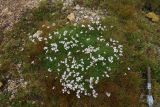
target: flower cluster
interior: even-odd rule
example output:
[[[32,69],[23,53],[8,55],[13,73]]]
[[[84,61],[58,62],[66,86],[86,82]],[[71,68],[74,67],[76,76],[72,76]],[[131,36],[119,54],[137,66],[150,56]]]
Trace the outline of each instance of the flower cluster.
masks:
[[[36,33],[31,36],[32,35],[29,36],[30,40],[34,43],[35,43],[37,39],[37,41],[42,41],[43,40],[43,36],[42,38],[41,36],[43,32],[39,30],[36,32]]]
[[[106,26],[101,25],[98,21],[92,24],[91,25],[71,26],[53,32],[53,33],[49,34],[48,38],[40,38],[42,37],[38,36],[42,34],[42,32],[38,31],[31,37],[29,38],[35,38],[39,41],[44,40],[46,44],[44,48],[45,57],[43,57],[43,59],[49,72],[55,72],[59,74],[60,78],[60,82],[63,87],[62,92],[70,94],[72,90],[73,91],[77,93],[76,94],[77,98],[80,98],[81,94],[95,97],[99,96],[95,89],[96,84],[98,84],[101,78],[110,78],[109,73],[112,69],[112,65],[116,63],[120,58],[123,54],[123,46],[119,45],[119,41],[113,40],[111,37],[110,40],[107,40],[103,37],[106,36],[103,32],[106,30]],[[34,42],[36,41],[31,40]]]

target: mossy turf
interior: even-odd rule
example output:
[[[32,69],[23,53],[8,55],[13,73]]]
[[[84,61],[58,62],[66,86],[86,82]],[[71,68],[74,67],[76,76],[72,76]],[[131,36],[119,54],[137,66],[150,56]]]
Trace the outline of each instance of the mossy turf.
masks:
[[[101,55],[105,57],[106,58],[110,56],[114,56],[114,53],[112,48],[108,46],[106,46],[106,42],[103,42],[97,41],[97,38],[101,36],[99,35],[103,35],[101,31],[96,30],[92,31],[90,31],[86,28],[70,26],[69,27],[65,27],[62,29],[58,30],[59,34],[50,33],[52,34],[50,35],[54,38],[50,40],[49,40],[47,44],[49,45],[53,43],[57,43],[57,44],[59,48],[60,52],[56,53],[53,53],[51,49],[48,53],[49,54],[45,54],[45,56],[51,56],[53,58],[57,57],[56,61],[57,63],[54,62],[54,61],[50,63],[46,63],[50,61],[46,60],[45,61],[46,66],[48,66],[47,68],[53,67],[54,68],[53,72],[58,70],[55,68],[57,68],[58,62],[59,62],[68,57],[68,52],[71,52],[73,55],[78,61],[78,64],[80,60],[83,59],[86,61],[87,61],[85,66],[89,66],[90,62],[91,61],[87,60],[89,57],[89,55],[87,55],[81,51],[83,50],[89,46],[99,47],[101,49],[95,53],[94,52],[94,56],[95,58],[99,56],[97,55]],[[71,50],[66,50],[62,44],[58,42],[62,41],[66,41],[65,40],[66,37],[68,42],[72,41],[72,38],[75,38],[78,42],[77,44],[78,46],[74,48],[69,49]],[[101,68],[102,62],[99,62],[98,68],[94,68],[90,71],[92,72],[91,75],[96,75],[91,71],[97,71],[99,68],[99,74],[96,76],[101,75],[101,74],[103,70],[100,69],[104,69],[105,71],[105,68]],[[65,31],[67,31],[67,35],[65,36],[63,36],[63,35]],[[110,64],[108,63],[107,67],[112,67],[109,65],[113,65],[115,64]],[[78,50],[81,52],[79,53],[75,52]],[[81,44],[85,45],[83,46],[85,47],[81,47]],[[57,66],[57,67],[55,67],[51,66],[53,65]],[[62,36],[61,37],[61,38],[58,37]],[[84,33],[79,33],[82,32]],[[64,71],[66,70],[61,70]],[[95,26],[94,28],[96,28]],[[88,33],[85,33],[86,32]]]
[[[29,34],[34,34],[38,30],[43,30],[47,34],[52,31],[56,31],[58,29],[62,29],[67,30],[65,23],[67,22],[66,13],[61,11],[62,3],[58,2],[58,3],[52,5],[48,5],[46,2],[42,2],[39,8],[27,11],[19,22],[14,26],[13,30],[4,33],[4,39],[0,47],[0,51],[1,55],[0,60],[0,81],[2,81],[4,86],[0,88],[2,92],[0,94],[0,106],[25,107],[44,107],[81,107],[82,105],[85,107],[130,107],[135,106],[137,107],[146,103],[139,100],[140,95],[144,90],[144,85],[146,77],[141,74],[145,74],[147,66],[150,66],[152,69],[152,77],[154,80],[153,92],[156,96],[156,100],[160,99],[159,94],[157,90],[158,85],[154,85],[155,84],[159,84],[160,80],[160,69],[159,56],[156,49],[160,46],[159,40],[160,42],[159,26],[159,22],[155,23],[152,22],[145,17],[145,13],[141,9],[141,5],[137,2],[132,3],[128,0],[124,0],[125,2],[112,2],[111,0],[102,2],[98,5],[93,4],[92,0],[85,0],[85,3],[81,0],[78,2],[75,0],[79,4],[84,6],[93,7],[104,9],[107,7],[109,8],[109,15],[105,17],[102,21],[103,25],[107,26],[108,30],[104,33],[106,41],[110,38],[117,40],[124,46],[124,54],[119,64],[119,68],[112,71],[114,71],[110,78],[102,81],[96,88],[101,95],[96,99],[88,97],[82,96],[82,99],[77,99],[74,93],[70,95],[62,94],[60,90],[63,89],[62,88],[58,80],[54,79],[57,75],[53,73],[48,72],[46,68],[43,66],[43,62],[39,60],[39,56],[43,53],[43,43],[39,43],[35,45],[29,41]],[[12,93],[5,93],[4,89],[7,87],[7,80],[10,79],[14,80],[20,78],[22,75],[27,82],[28,80],[28,84],[26,89],[19,88],[14,100],[8,100],[11,94]],[[21,64],[22,66],[20,70],[23,73],[19,74],[16,67],[17,64]],[[106,91],[111,92],[111,96],[108,98],[105,94]],[[42,27],[42,25],[51,26],[49,29],[46,27]],[[54,90],[52,90],[53,85],[58,87]],[[53,22],[57,26],[52,26]],[[128,66],[132,70],[128,71]],[[35,63],[31,64],[34,59]],[[124,6],[124,8],[119,8]],[[128,75],[123,75],[126,73]]]

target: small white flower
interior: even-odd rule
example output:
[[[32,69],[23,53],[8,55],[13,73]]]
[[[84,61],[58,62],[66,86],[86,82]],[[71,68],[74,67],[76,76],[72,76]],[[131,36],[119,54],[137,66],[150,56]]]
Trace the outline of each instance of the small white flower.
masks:
[[[43,32],[39,30],[33,35],[33,38],[38,38]]]
[[[82,27],[84,27],[86,26],[82,24]]]
[[[43,27],[45,27],[44,23],[42,26]]]
[[[111,57],[108,57],[108,61],[111,63],[113,63],[113,56],[109,56]]]
[[[49,48],[47,47],[42,48],[45,50],[46,50]]]
[[[115,27],[111,25],[110,27],[112,28]]]
[[[89,38],[85,39],[88,41],[91,39]]]
[[[111,37],[110,39],[111,43],[113,40]]]
[[[58,30],[57,32],[54,32],[54,35],[58,35],[59,34]]]
[[[42,37],[38,37],[38,41],[42,41],[43,38]]]
[[[127,68],[130,72],[131,68],[130,67]]]
[[[47,38],[44,38],[45,41],[47,41]]]
[[[96,20],[96,24],[99,24],[101,22],[97,21]]]
[[[109,78],[110,77],[107,73],[106,76],[107,77]]]
[[[52,71],[51,68],[48,68],[48,72],[51,72]]]
[[[53,59],[50,57],[49,58],[49,59],[52,63]]]
[[[108,96],[106,97],[110,97],[111,95],[112,94],[108,92],[104,93]]]
[[[34,64],[36,62],[32,61],[31,64]]]
[[[77,26],[77,23],[72,24],[75,26]]]
[[[55,88],[53,85],[52,89],[54,90]]]
[[[49,36],[49,39],[52,39],[52,36]]]

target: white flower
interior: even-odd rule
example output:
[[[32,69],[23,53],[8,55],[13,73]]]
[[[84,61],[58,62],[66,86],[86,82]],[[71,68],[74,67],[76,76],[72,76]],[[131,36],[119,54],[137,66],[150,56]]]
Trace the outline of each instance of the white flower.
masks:
[[[115,53],[119,52],[117,51],[119,50],[115,47],[113,47]]]
[[[65,30],[63,33],[63,34],[65,37],[68,31]]]
[[[80,98],[80,94],[78,93],[80,93],[79,89],[76,93],[77,98]]]
[[[58,49],[58,45],[56,43],[52,43],[51,46],[51,50],[55,52],[56,52],[60,51]]]
[[[108,57],[108,61],[111,63],[113,63],[113,56],[109,56],[111,57]]]
[[[68,52],[68,56],[72,55],[71,54],[71,52]]]
[[[99,80],[99,77],[97,77],[95,83],[96,84],[98,84]]]
[[[76,37],[79,37],[78,33],[77,35],[76,33]]]
[[[43,38],[42,37],[38,37],[38,41],[42,41]]]
[[[111,43],[113,40],[111,37],[110,39]]]
[[[36,62],[32,61],[31,64],[34,64]]]
[[[33,35],[33,38],[38,38],[43,32],[39,30]]]
[[[81,28],[82,27],[84,27],[86,26],[82,24]]]
[[[47,38],[44,38],[45,41],[47,41]]]
[[[97,94],[95,90],[92,90],[93,97],[96,98],[98,96],[98,92]]]
[[[122,45],[118,45],[118,48],[122,48],[124,46]]]
[[[85,39],[88,41],[91,39],[89,38]]]
[[[54,90],[55,88],[53,85],[52,89]]]
[[[52,71],[51,68],[48,68],[48,72],[51,72]]]
[[[49,36],[49,39],[52,39],[52,36]]]
[[[58,32],[54,32],[54,35],[58,35],[60,33]]]
[[[96,20],[96,24],[99,24],[101,22],[97,21]]]
[[[107,73],[106,76],[107,77],[109,78],[110,77]]]
[[[82,34],[83,32],[84,31],[79,32]]]
[[[43,27],[45,27],[44,23],[42,26]]]
[[[50,57],[49,58],[49,59],[52,63],[53,59]]]
[[[111,93],[107,92],[105,93],[109,98],[111,95]]]
[[[126,68],[130,71],[131,70],[130,67]]]
[[[42,48],[45,50],[46,50],[49,48],[47,47]]]
[[[111,25],[110,27],[112,28],[115,27]]]

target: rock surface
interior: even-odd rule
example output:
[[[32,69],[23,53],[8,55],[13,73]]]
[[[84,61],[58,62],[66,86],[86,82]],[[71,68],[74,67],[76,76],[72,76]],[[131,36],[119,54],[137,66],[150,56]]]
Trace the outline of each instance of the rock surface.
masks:
[[[70,13],[67,17],[68,20],[69,18],[69,21],[72,21],[70,22],[75,21],[75,17],[74,13]]]
[[[157,16],[154,12],[150,12],[146,14],[146,17],[150,19],[151,19],[152,22],[158,22],[160,19],[158,15]]]
[[[23,12],[27,9],[28,9],[38,6],[38,5],[40,1],[41,0],[0,0],[0,29],[3,30],[10,30],[8,29],[12,28],[13,24],[17,22],[20,18]]]
[[[26,9],[30,9],[34,7],[37,7],[39,3],[42,0],[0,0],[0,29],[6,31],[4,30],[8,30],[12,28],[14,23],[18,22],[22,14],[23,13],[24,13]],[[106,15],[107,13],[106,11],[98,10],[91,10],[93,9],[83,7],[79,5],[78,4],[74,6],[73,4],[73,0],[61,0],[63,2],[63,6],[62,10],[64,10],[69,8],[73,9],[72,10],[68,16],[65,16],[72,22],[79,23],[85,20],[90,21],[98,21]],[[53,2],[60,1],[60,0],[50,0]]]
[[[101,19],[105,18],[103,17],[107,15],[107,11],[105,10],[94,10],[89,8],[83,7],[77,4],[76,6],[72,6],[72,11],[71,14],[70,13],[67,17],[70,21],[74,22],[73,21],[76,23],[79,23],[85,21],[95,22],[100,20]],[[70,6],[67,7],[71,8]]]

